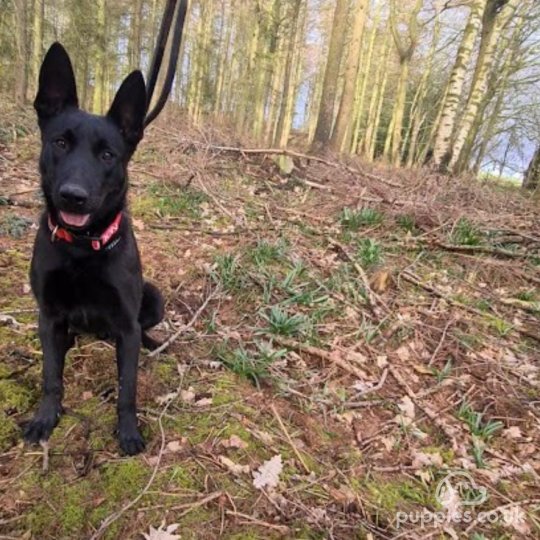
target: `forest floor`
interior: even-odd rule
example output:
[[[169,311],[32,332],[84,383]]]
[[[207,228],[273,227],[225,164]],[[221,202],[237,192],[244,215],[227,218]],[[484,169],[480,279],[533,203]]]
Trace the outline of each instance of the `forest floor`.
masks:
[[[443,177],[424,171],[376,169],[356,161],[317,160],[227,149],[232,139],[211,131],[174,129],[165,121],[149,131],[131,166],[131,211],[147,277],[161,287],[167,300],[166,319],[152,334],[169,345],[157,355],[141,354],[139,416],[147,442],[147,452],[133,458],[120,455],[115,437],[115,363],[112,345],[85,337],[69,354],[66,367],[65,414],[46,448],[23,446],[20,427],[30,418],[40,392],[41,353],[36,331],[36,312],[27,277],[40,202],[36,169],[38,138],[32,134],[0,149],[0,538],[71,539],[103,538],[200,539],[253,539],[524,538],[540,537],[540,323],[540,204],[509,185]]]

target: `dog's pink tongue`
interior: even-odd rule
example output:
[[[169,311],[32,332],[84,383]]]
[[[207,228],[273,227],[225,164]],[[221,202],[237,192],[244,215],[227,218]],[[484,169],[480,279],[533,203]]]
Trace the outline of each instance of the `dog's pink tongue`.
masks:
[[[66,225],[77,227],[82,227],[89,221],[90,214],[80,215],[82,214],[73,214],[64,212],[60,212],[60,216],[63,221]]]

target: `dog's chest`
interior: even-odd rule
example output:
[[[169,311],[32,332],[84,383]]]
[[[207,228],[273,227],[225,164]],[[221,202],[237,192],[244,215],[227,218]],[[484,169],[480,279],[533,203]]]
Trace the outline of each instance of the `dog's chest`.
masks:
[[[45,280],[44,293],[45,304],[53,311],[65,315],[71,326],[83,331],[98,333],[110,330],[111,325],[119,311],[121,307],[119,295],[115,287],[107,280],[105,275],[96,268],[87,269],[74,267],[58,268],[48,273]]]

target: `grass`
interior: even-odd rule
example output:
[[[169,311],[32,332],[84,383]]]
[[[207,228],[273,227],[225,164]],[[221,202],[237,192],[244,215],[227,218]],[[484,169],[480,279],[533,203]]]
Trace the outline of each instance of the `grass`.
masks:
[[[466,218],[460,218],[457,222],[450,236],[451,242],[458,245],[475,246],[481,244],[483,236],[480,230]]]
[[[359,241],[356,253],[356,258],[363,268],[370,268],[376,266],[382,262],[382,249],[379,243],[371,239],[367,238]]]
[[[311,322],[308,317],[300,313],[290,314],[277,306],[272,306],[268,311],[260,314],[261,318],[269,325],[263,329],[266,333],[289,337],[293,337],[298,335],[307,333],[311,328]]]
[[[468,425],[470,430],[473,435],[485,441],[489,440],[499,431],[505,426],[501,421],[495,421],[489,420],[486,422],[483,421],[484,414],[476,411],[472,407],[468,402],[464,401],[461,405],[458,411],[458,417]]]
[[[259,267],[263,267],[274,262],[279,262],[286,257],[288,250],[288,246],[284,240],[280,240],[276,242],[270,242],[264,239],[258,241],[256,245],[249,253],[250,259]]]
[[[242,283],[239,260],[238,256],[231,254],[227,254],[223,255],[218,255],[215,259],[211,275],[214,281],[222,286],[225,291],[232,291],[237,290],[241,287]]]
[[[357,231],[361,228],[366,227],[371,227],[379,225],[383,222],[384,215],[375,209],[367,207],[357,210],[346,207],[342,211],[339,217],[339,219],[342,229],[348,231]]]
[[[262,342],[256,342],[256,350],[246,350],[243,346],[230,350],[223,347],[218,349],[217,356],[224,365],[234,373],[250,380],[258,386],[263,378],[268,377],[270,366],[277,360],[285,355],[287,351],[284,349],[274,349],[270,344]]]

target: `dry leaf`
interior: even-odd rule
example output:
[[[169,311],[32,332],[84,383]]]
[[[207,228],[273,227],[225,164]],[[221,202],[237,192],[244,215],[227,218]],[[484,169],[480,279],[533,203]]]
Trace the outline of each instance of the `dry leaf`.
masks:
[[[166,447],[169,452],[175,453],[180,451],[185,443],[187,442],[187,438],[182,438],[182,440],[178,440],[172,441],[169,442]]]
[[[132,219],[132,223],[135,229],[140,231],[144,231],[145,227],[145,225],[143,221],[139,219]]]
[[[518,439],[522,438],[522,434],[520,428],[517,426],[513,426],[504,430],[502,433],[505,438],[512,439]]]
[[[244,449],[248,447],[248,444],[239,437],[236,435],[232,435],[229,439],[225,439],[221,441],[221,444],[226,448]]]
[[[411,420],[415,418],[415,408],[414,404],[409,396],[404,396],[401,401],[402,402],[398,404],[398,408],[402,411],[407,418],[411,419]]]
[[[433,454],[421,452],[414,452],[412,466],[415,468],[420,469],[424,467],[434,466],[438,467],[442,467],[443,463],[443,459],[439,453],[433,453]]]
[[[144,538],[147,540],[180,540],[181,536],[173,533],[178,529],[179,525],[177,524],[173,524],[166,527],[164,521],[157,530],[153,527],[151,525],[149,533],[143,533]]]
[[[156,402],[161,405],[162,405],[178,397],[178,393],[176,392],[170,392],[172,393],[164,394],[166,395],[156,397]]]
[[[245,474],[250,472],[250,468],[249,465],[241,465],[234,462],[230,459],[225,456],[219,456],[219,462],[225,467],[232,473],[236,475]]]
[[[262,464],[257,471],[253,473],[254,479],[253,484],[257,489],[261,489],[265,487],[274,488],[279,484],[279,477],[283,469],[282,458],[279,454]]]
[[[529,536],[531,532],[531,528],[527,522],[526,515],[525,511],[520,506],[516,505],[508,508],[502,508],[501,512],[505,526],[513,528],[517,532],[524,535]]]
[[[193,404],[198,407],[203,407],[212,405],[213,401],[214,400],[210,397],[205,397],[207,398],[202,398],[198,400]]]
[[[190,387],[186,390],[183,390],[180,392],[180,396],[183,401],[187,403],[188,403],[192,402],[195,398],[195,392],[193,388],[194,387]]]

